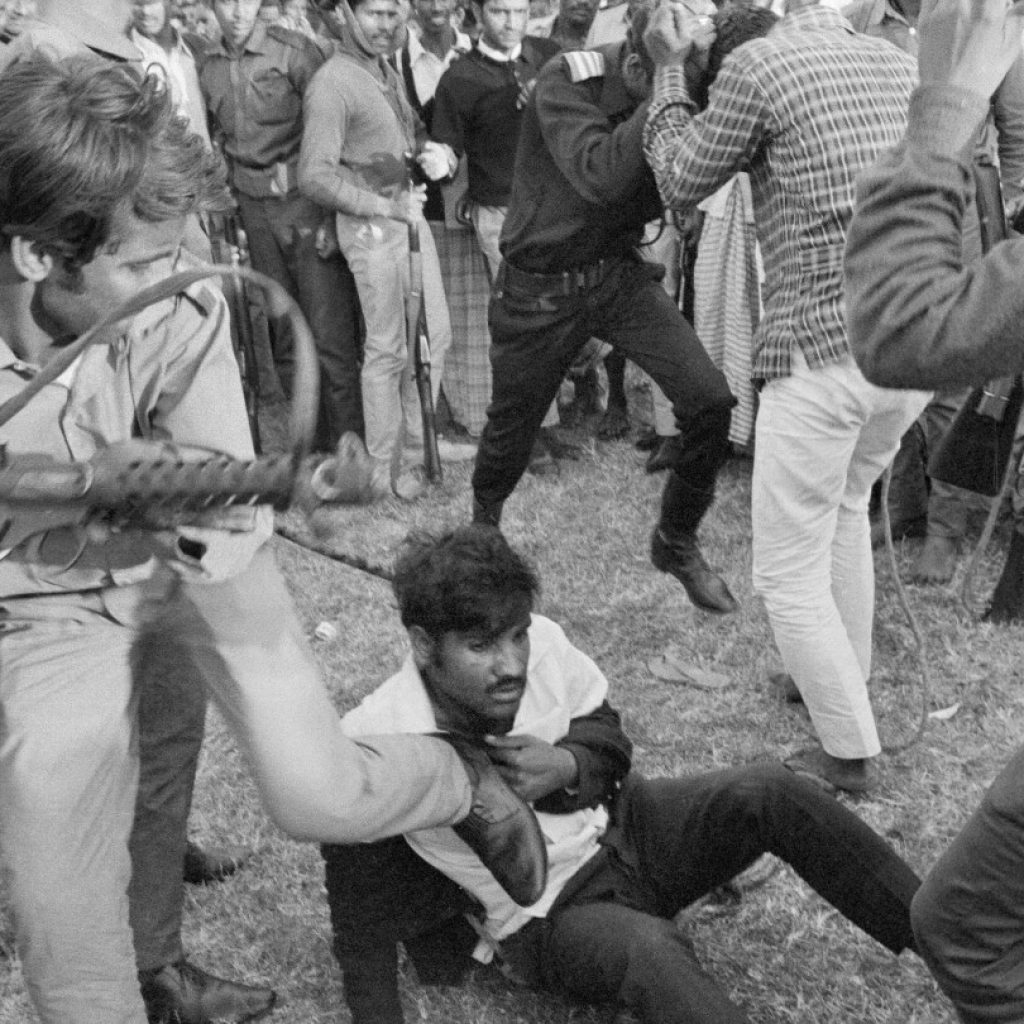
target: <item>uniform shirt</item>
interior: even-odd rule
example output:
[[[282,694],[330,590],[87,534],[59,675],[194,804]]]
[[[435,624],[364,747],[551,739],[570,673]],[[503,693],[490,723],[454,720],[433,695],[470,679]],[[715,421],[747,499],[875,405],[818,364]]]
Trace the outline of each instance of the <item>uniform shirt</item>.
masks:
[[[738,171],[749,171],[765,272],[763,316],[755,334],[754,379],[771,379],[790,375],[793,350],[797,347],[811,368],[837,362],[849,354],[843,290],[843,247],[854,204],[854,184],[857,174],[902,137],[908,100],[916,80],[916,62],[891,44],[857,34],[835,10],[813,5],[787,14],[768,35],[740,46],[727,57],[710,91],[707,109],[699,115],[688,96],[682,68],[662,68],[656,73],[649,121],[645,135],[646,151],[667,207],[685,210],[716,190]]]
[[[854,354],[868,379],[887,387],[939,388],[962,387],[1020,373],[1024,367],[1024,302],[1021,297],[1021,267],[1024,262],[1024,239],[1015,238],[1000,244],[980,259],[965,265],[960,255],[964,214],[973,192],[971,165],[974,132],[986,113],[986,96],[950,86],[931,85],[918,89],[911,100],[906,139],[862,175],[858,183],[857,210],[850,229],[846,263],[850,309],[850,331]]]
[[[446,71],[437,86],[431,128],[432,137],[451,146],[458,156],[467,155],[468,197],[480,205],[503,206],[509,203],[517,145],[523,112],[519,102],[520,86],[536,78],[543,64],[558,52],[557,45],[547,40],[525,37],[518,53],[511,61],[497,61],[478,45]]]
[[[128,330],[109,343],[99,342],[87,348],[68,372],[46,387],[0,429],[0,440],[11,454],[43,453],[61,461],[85,461],[110,444],[137,438],[199,447],[241,458],[253,458],[253,450],[236,361],[232,350],[225,301],[218,291],[201,282],[177,298],[151,307],[131,320]],[[53,529],[45,511],[16,511],[0,506],[0,517],[12,520],[2,538],[2,547],[10,552],[0,562],[0,598],[128,585],[148,577],[153,571],[154,536],[149,531],[125,530],[84,548],[72,567],[67,566],[79,547],[78,537],[68,530]],[[0,340],[0,402],[19,392],[38,369],[18,359],[8,346]],[[265,531],[270,522],[269,515],[261,523]]]
[[[230,54],[222,41],[210,45],[199,57],[200,84],[215,128],[220,132],[230,167],[233,187],[254,198],[287,195],[296,187],[295,171],[303,130],[303,97],[308,84],[323,62],[321,50],[307,37],[258,22],[240,54]]]
[[[609,815],[602,805],[565,814],[536,813],[545,840],[549,865],[547,884],[542,898],[528,909],[517,906],[498,884],[491,873],[451,828],[428,829],[409,834],[406,840],[421,857],[478,898],[486,910],[485,927],[492,938],[499,941],[535,918],[544,917],[567,882],[599,849],[599,841],[607,829]],[[594,662],[570,643],[557,623],[534,614],[529,628],[530,646],[526,687],[510,735],[532,735],[553,744],[565,737],[572,719],[594,712],[607,697],[607,681]],[[424,734],[438,731],[435,713],[419,673],[409,655],[401,669],[342,719],[342,729],[349,737],[391,732]]]
[[[1001,176],[1006,197],[1013,197],[1024,191],[1024,58],[1019,56],[993,96],[990,114],[978,135],[977,153],[990,159],[998,154]],[[918,40],[916,28],[910,25],[902,13],[887,0],[856,0],[842,10],[856,31],[888,40],[916,58],[918,54]]]
[[[595,51],[580,51],[555,57],[544,66],[523,115],[508,212],[502,232],[501,254],[518,269],[533,273],[555,273],[592,264],[604,258],[631,253],[639,243],[645,224],[661,214],[662,207],[653,177],[644,159],[641,140],[648,105],[636,103],[627,92],[619,70],[621,43]]]
[[[156,68],[167,83],[179,114],[185,118],[194,132],[202,137],[208,147],[210,143],[205,104],[199,82],[195,59],[191,50],[176,28],[171,51],[165,50],[161,44],[143,35],[133,28],[129,37],[142,55],[143,65],[147,70]]]

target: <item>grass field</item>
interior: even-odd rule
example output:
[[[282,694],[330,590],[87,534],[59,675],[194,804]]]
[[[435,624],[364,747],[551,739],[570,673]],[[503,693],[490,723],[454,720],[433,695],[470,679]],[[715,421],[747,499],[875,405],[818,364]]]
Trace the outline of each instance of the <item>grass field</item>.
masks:
[[[636,767],[648,775],[683,774],[746,762],[776,760],[810,742],[807,716],[782,704],[768,689],[765,676],[778,664],[764,612],[750,590],[749,461],[730,462],[703,532],[704,548],[744,604],[739,615],[718,619],[695,611],[676,582],[650,569],[647,546],[662,481],[645,475],[629,442],[598,445],[593,457],[564,465],[559,478],[526,478],[506,506],[504,531],[539,566],[543,587],[540,610],[560,622],[572,640],[602,666],[636,748]],[[245,842],[256,850],[251,866],[221,886],[186,892],[186,949],[196,962],[217,974],[275,984],[285,1002],[270,1019],[281,1024],[340,1024],[349,1020],[333,956],[318,848],[291,842],[266,820],[232,740],[212,711],[192,820],[192,834],[203,843]],[[955,1016],[916,957],[895,958],[856,931],[788,871],[783,869],[737,904],[708,905],[680,924],[693,934],[700,957],[757,1024],[952,1024]],[[920,742],[881,759],[882,784],[870,797],[848,804],[892,841],[919,872],[930,867],[1020,739],[1024,722],[1022,630],[977,624],[961,611],[951,589],[910,587],[910,600],[921,623],[932,673],[929,708],[960,707],[948,720],[932,720]],[[277,539],[275,546],[309,633],[323,620],[339,627],[336,640],[312,642],[339,710],[350,707],[398,666],[405,649],[387,583]],[[575,1006],[550,996],[512,990],[484,969],[457,990],[421,989],[410,970],[402,974],[408,1021],[442,1024],[609,1022],[612,1009]],[[388,502],[366,509],[334,509],[318,513],[318,525],[335,549],[380,565],[389,563],[395,545],[410,528],[437,528],[467,520],[469,466],[449,467],[444,484],[414,506]],[[922,680],[888,571],[880,554],[873,700],[885,744],[894,746],[913,734],[922,697]],[[659,682],[645,664],[672,642],[695,662],[728,674],[733,685],[714,693]],[[6,956],[0,960],[0,1023],[32,1021],[6,923],[1,930]],[[1001,541],[981,567],[978,592],[987,595],[1000,567]],[[898,553],[904,569],[913,549],[908,545]],[[288,525],[305,528],[294,512]]]

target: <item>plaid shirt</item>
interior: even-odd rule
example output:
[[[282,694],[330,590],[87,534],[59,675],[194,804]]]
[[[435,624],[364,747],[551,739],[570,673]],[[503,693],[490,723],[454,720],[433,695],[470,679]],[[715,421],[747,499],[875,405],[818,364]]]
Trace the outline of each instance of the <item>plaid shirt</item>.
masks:
[[[764,314],[755,336],[754,379],[763,380],[790,375],[793,348],[797,345],[810,367],[836,362],[849,355],[843,292],[843,256],[846,233],[853,213],[855,176],[903,137],[908,101],[916,80],[915,61],[890,44],[854,33],[848,22],[833,9],[812,5],[789,14],[765,37],[740,46],[726,59],[710,92],[708,107],[698,115],[688,95],[681,66],[658,69],[645,135],[645,151],[667,208],[688,208],[715,191],[738,170],[749,170],[758,232],[765,263]]]

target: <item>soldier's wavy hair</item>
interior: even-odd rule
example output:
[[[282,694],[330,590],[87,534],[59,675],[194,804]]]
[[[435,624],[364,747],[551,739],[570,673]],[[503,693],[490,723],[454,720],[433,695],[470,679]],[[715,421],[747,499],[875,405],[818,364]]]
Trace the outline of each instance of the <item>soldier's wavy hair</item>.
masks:
[[[207,209],[226,209],[230,204],[222,164],[176,113],[167,89],[159,79],[88,54],[56,60],[40,52],[15,61],[0,76],[0,232],[8,239],[19,235],[33,242],[41,252],[51,255],[72,273],[91,261],[110,240],[114,215],[123,210],[146,222],[159,223]]]

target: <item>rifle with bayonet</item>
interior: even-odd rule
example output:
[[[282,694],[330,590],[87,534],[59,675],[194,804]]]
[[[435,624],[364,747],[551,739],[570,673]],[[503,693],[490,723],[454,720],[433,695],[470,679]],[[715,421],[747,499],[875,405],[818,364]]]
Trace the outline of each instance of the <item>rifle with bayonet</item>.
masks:
[[[317,358],[310,330],[294,300],[275,281],[248,268],[207,266],[178,273],[146,289],[104,316],[97,324],[59,352],[17,394],[0,405],[0,427],[28,405],[32,398],[69,368],[89,346],[108,338],[115,325],[213,275],[245,280],[264,291],[271,315],[291,318],[295,343],[295,378],[290,420],[290,449],[284,454],[246,460],[198,449],[183,449],[164,442],[136,439],[106,447],[89,461],[67,462],[39,453],[12,453],[0,445],[0,546],[11,548],[29,535],[55,528],[80,528],[83,535],[98,528],[168,529],[188,522],[241,530],[253,529],[254,520],[245,510],[256,505],[270,505],[277,509],[323,501],[361,503],[375,499],[382,486],[361,440],[354,434],[344,434],[333,457],[320,461],[309,456],[318,402]]]
[[[254,335],[250,299],[244,277],[227,276],[224,281],[224,292],[230,308],[233,345],[240,370],[246,409],[256,452],[260,453],[262,449],[258,415],[258,406],[260,395],[260,377]],[[235,268],[250,266],[247,238],[235,210],[209,218],[209,234],[214,264]]]
[[[422,252],[419,223],[409,223],[408,228],[410,286],[406,302],[406,317],[408,344],[412,354],[415,380],[421,409],[424,445],[424,466],[429,482],[441,482],[443,473],[439,452],[431,376],[431,356],[423,290]],[[418,168],[412,153],[406,153],[408,187],[412,188],[418,179]]]

